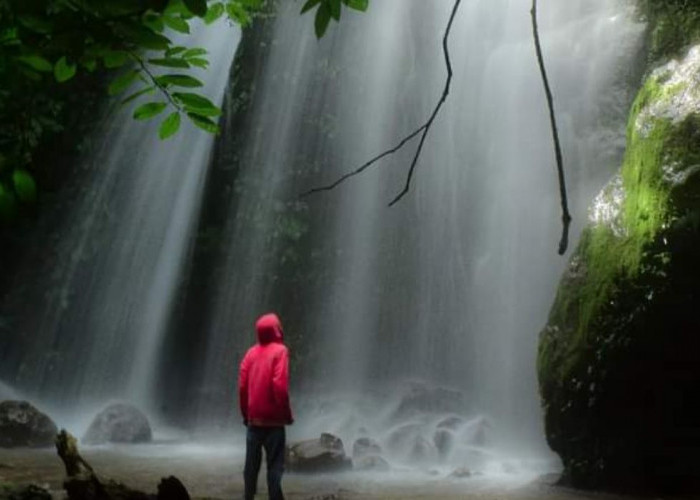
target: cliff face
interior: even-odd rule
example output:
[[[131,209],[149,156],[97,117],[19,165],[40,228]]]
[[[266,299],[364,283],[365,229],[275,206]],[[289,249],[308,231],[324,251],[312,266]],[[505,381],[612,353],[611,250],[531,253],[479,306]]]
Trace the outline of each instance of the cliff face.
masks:
[[[627,133],[627,151],[620,172],[597,197],[590,210],[590,221],[563,277],[547,324],[540,336],[538,370],[548,443],[561,457],[565,468],[564,479],[576,487],[624,489],[700,490],[700,313],[700,104],[700,45],[679,51],[679,57],[658,66],[649,73],[631,109]],[[675,50],[683,36],[695,38],[696,28],[689,24],[685,33],[666,31],[673,17],[656,17],[652,29],[651,57],[659,57],[666,41]]]

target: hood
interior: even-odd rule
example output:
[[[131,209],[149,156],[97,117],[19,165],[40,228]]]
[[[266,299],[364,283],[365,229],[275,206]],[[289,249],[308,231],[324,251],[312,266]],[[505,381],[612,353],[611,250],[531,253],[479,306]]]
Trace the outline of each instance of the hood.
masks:
[[[264,345],[273,342],[283,342],[283,334],[281,322],[276,314],[272,313],[268,313],[260,317],[256,322],[255,326],[258,343]]]

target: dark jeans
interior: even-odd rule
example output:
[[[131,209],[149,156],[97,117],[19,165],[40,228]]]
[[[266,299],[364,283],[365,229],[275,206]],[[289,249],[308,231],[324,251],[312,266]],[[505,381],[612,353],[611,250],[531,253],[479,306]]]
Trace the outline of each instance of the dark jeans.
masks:
[[[253,500],[257,489],[257,481],[262,459],[262,449],[264,448],[266,457],[268,494],[270,500],[284,500],[281,488],[281,481],[284,468],[285,433],[285,427],[262,427],[248,426],[246,448],[246,457],[244,473],[245,487],[245,500]]]

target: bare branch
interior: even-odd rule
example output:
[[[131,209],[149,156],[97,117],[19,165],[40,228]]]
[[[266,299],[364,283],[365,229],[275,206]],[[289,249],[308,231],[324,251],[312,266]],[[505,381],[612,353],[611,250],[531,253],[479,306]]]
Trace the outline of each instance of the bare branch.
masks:
[[[566,252],[568,245],[569,228],[571,221],[571,216],[568,209],[568,204],[566,186],[563,164],[563,160],[558,131],[554,109],[553,99],[545,67],[540,41],[537,20],[537,0],[533,0],[531,12],[534,39],[537,57],[549,110],[555,153],[559,183],[562,215],[562,235],[559,243],[558,252],[560,256]]]
[[[420,140],[409,169],[404,187],[400,193],[389,203],[389,206],[393,206],[409,191],[411,182],[428,133],[439,111],[446,100],[448,95],[453,74],[448,47],[448,40],[452,25],[460,4],[462,0],[455,0],[453,7],[443,38],[443,49],[447,71],[447,77],[441,97],[428,120],[421,126],[413,132],[405,137],[394,147],[376,156],[356,169],[342,176],[331,184],[309,190],[300,196],[304,197],[314,193],[331,190],[348,179],[361,173],[368,168],[381,159],[401,149],[408,141],[421,134]]]

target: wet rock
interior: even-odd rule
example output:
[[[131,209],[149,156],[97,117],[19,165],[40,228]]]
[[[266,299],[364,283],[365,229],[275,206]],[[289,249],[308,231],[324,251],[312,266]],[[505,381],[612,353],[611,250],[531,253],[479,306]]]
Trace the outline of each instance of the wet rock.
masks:
[[[455,438],[454,434],[451,430],[444,428],[438,428],[435,432],[433,436],[433,442],[438,452],[439,457],[444,459],[449,455],[453,448]]]
[[[464,418],[455,415],[446,417],[439,422],[436,427],[439,429],[443,429],[455,430],[465,424]]]
[[[157,498],[160,500],[190,500],[189,493],[181,481],[177,478],[173,476],[171,476],[162,479],[158,486],[158,491]]]
[[[118,443],[137,443],[150,442],[152,438],[152,432],[147,417],[136,407],[125,404],[115,404],[107,407],[96,416],[82,439],[85,444],[101,444],[109,442]]]
[[[375,471],[386,471],[391,468],[388,462],[382,457],[378,455],[366,455],[355,459],[353,459],[353,468],[356,470],[361,470],[366,471],[370,470]]]
[[[368,437],[359,438],[354,442],[352,454],[353,458],[358,458],[369,455],[378,455],[382,453],[382,449],[380,445],[374,440]]]
[[[472,477],[473,473],[469,468],[465,467],[461,467],[456,469],[449,475],[449,477],[462,479],[463,478],[467,478]]]
[[[346,456],[343,444],[341,439],[329,433],[324,433],[317,439],[307,440],[291,444],[286,447],[285,454],[285,466],[289,471],[306,473],[329,472],[333,472],[345,470],[352,468],[352,461]]]
[[[409,459],[412,461],[422,463],[431,462],[435,461],[437,455],[437,451],[433,443],[421,436],[417,436],[409,453]]]
[[[48,447],[53,445],[53,441],[58,429],[53,421],[46,415],[26,401],[3,401],[0,405],[0,447]]]
[[[26,485],[0,484],[0,499],[7,500],[52,500],[52,495],[48,490],[42,487],[32,484]]]

